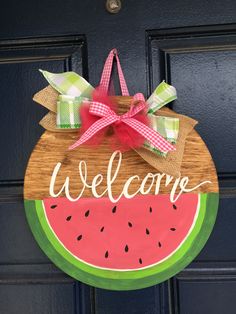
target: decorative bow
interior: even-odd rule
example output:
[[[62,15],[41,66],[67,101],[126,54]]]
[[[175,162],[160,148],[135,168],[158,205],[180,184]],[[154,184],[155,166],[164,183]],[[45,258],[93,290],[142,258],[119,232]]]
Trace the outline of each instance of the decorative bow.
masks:
[[[100,118],[91,125],[73,145],[69,147],[70,150],[74,149],[87,141],[100,131],[110,125],[123,124],[134,130],[146,140],[150,143],[156,148],[162,152],[166,152],[175,150],[175,147],[171,144],[163,137],[157,132],[138,119],[137,115],[146,108],[146,105],[143,94],[137,93],[133,98],[130,110],[126,113],[122,115],[118,115],[105,103],[93,100],[94,101],[86,101],[87,104],[89,104],[89,113]],[[135,107],[134,102],[138,103]]]
[[[45,95],[43,99],[44,103],[43,105],[51,110],[51,104],[53,103],[53,111],[57,114],[56,122],[56,131],[58,132],[68,128],[72,131],[77,131],[77,129],[84,130],[88,129],[92,124],[88,125],[87,120],[81,121],[82,110],[79,110],[84,106],[80,105],[86,100],[91,100],[94,89],[90,84],[75,72],[67,72],[56,74],[41,70],[42,73],[51,86],[59,93],[60,96],[54,95],[54,104],[51,95],[49,104],[45,106]],[[174,117],[157,116],[157,115],[152,114],[171,101],[177,98],[175,88],[163,81],[163,82],[159,84],[147,101],[148,111],[147,116],[151,123],[150,127],[156,132],[174,145],[177,141],[179,130],[179,119]],[[168,152],[162,152],[149,142],[146,141],[143,145],[145,148],[158,155],[166,156]],[[51,125],[55,124],[54,121],[49,122],[47,116],[44,122],[44,127],[49,127],[51,131]],[[95,122],[100,117],[92,114],[86,116]],[[123,126],[123,135],[124,141],[131,138],[129,137]],[[90,141],[98,142],[99,135],[98,132],[94,138]],[[132,129],[135,134],[135,141],[137,144],[137,135],[141,134],[138,133]],[[118,129],[117,122],[112,125],[114,130]],[[126,130],[129,128],[129,133],[131,133],[131,127],[128,127],[128,124],[122,123],[123,125],[127,126]],[[139,115],[139,112],[135,118],[137,119]],[[134,147],[130,145],[125,145],[128,147]],[[54,119],[54,115],[49,118]],[[122,138],[119,135],[119,140]],[[84,127],[86,123],[86,128]]]

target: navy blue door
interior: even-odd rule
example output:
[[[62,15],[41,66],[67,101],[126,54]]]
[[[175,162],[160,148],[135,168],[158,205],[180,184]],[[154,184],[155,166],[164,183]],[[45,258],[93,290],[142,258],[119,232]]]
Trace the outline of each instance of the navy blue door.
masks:
[[[236,308],[236,156],[236,99],[236,19],[235,15],[236,5],[234,0],[163,1],[145,0],[123,0],[121,10],[115,14],[108,13],[105,8],[105,0],[39,0],[13,0],[2,3],[0,13],[0,205],[0,314],[89,314],[170,314],[236,314]],[[24,173],[29,156],[43,130],[37,123],[45,113],[44,109],[31,101],[32,95],[47,84],[37,70],[42,68],[52,72],[74,70],[81,74],[94,85],[98,83],[104,60],[109,50],[114,47],[118,48],[131,94],[141,91],[148,96],[156,85],[164,79],[174,85],[178,92],[178,100],[171,106],[174,110],[191,116],[200,121],[197,129],[208,145],[215,161],[220,180],[221,198],[218,219],[213,233],[204,250],[190,266],[175,277],[164,283],[147,289],[127,292],[114,292],[91,288],[75,281],[57,269],[41,251],[33,238],[26,222],[22,199]]]

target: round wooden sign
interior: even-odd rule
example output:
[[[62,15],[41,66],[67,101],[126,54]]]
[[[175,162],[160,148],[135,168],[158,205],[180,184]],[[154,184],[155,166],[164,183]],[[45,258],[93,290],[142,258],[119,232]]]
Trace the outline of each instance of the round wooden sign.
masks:
[[[77,134],[72,132],[59,133],[47,131],[44,132],[31,155],[28,165],[25,178],[24,194],[26,215],[32,231],[41,248],[58,267],[71,276],[85,283],[102,288],[116,290],[127,290],[143,288],[162,282],[179,272],[193,260],[204,246],[213,228],[217,213],[219,193],[216,171],[210,154],[205,144],[194,129],[187,137],[181,167],[181,177],[174,177],[156,170],[135,152],[131,150],[127,152],[113,151],[106,139],[97,149],[84,145],[72,151],[68,150],[69,146],[77,140]]]

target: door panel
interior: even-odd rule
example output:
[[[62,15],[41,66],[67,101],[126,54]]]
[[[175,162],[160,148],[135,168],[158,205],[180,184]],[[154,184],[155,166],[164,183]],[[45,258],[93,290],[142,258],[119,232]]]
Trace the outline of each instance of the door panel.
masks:
[[[162,313],[163,307],[167,311],[168,304],[166,304],[167,288],[167,283],[161,284],[154,287],[144,289],[135,291],[129,291],[119,292],[96,289],[95,296],[95,303],[96,313],[101,314],[107,314],[112,313],[116,314],[125,313],[129,313],[133,314],[140,313],[146,314],[155,313]],[[107,302],[107,300],[115,300],[112,302]]]
[[[235,0],[166,1],[140,0],[122,1],[122,10],[117,14],[110,14],[105,11],[105,1],[66,1],[25,0],[20,3],[14,0],[3,4],[0,13],[0,92],[1,98],[0,115],[1,119],[0,130],[1,157],[0,182],[0,313],[85,314],[170,314],[198,314],[221,313],[225,311],[230,314],[235,312],[236,301],[234,297],[236,268],[235,221],[236,188],[235,105],[236,92],[235,83],[236,58],[235,47],[236,41]],[[47,111],[32,101],[32,95],[47,84],[37,69],[42,68],[54,72],[73,70],[81,74],[94,85],[98,84],[104,61],[109,50],[115,46],[120,52],[121,61],[131,94],[141,91],[148,96],[159,82],[164,79],[177,87],[178,99],[171,106],[174,110],[191,116],[199,121],[197,128],[209,147],[215,161],[220,179],[221,197],[218,217],[215,228],[206,246],[196,260],[185,270],[169,281],[151,288],[127,292],[116,292],[92,288],[75,281],[56,268],[41,251],[34,240],[26,221],[23,206],[23,181],[26,164],[31,152],[43,130],[37,123]]]
[[[197,33],[196,28],[183,29],[181,34],[177,29],[148,32],[148,41],[150,49],[149,62],[151,89],[152,91],[159,81],[165,79],[172,83],[177,88],[178,98],[172,107],[175,111],[180,112],[193,117],[199,121],[199,125],[196,128],[206,142],[215,162],[219,174],[228,174],[236,171],[236,165],[235,161],[236,149],[235,145],[232,145],[232,140],[236,135],[236,130],[234,126],[235,117],[236,93],[235,77],[236,69],[236,33],[228,35],[228,30],[221,33],[217,27],[213,32],[212,28],[205,27],[203,32],[201,27]]]
[[[235,307],[234,309],[235,302],[235,298],[236,280],[228,280],[227,275],[221,279],[216,278],[212,280],[213,275],[204,277],[206,279],[188,278],[183,278],[178,281],[178,287],[179,301],[176,305],[177,310],[179,313],[188,314],[209,313],[220,314],[224,313],[225,309],[225,305],[227,304],[227,314],[235,314]],[[196,297],[192,298],[193,294]]]
[[[52,313],[62,314],[67,313],[75,313],[74,294],[75,293],[73,284],[56,284],[49,283],[51,284],[23,284],[5,285],[0,287],[0,291],[1,305],[2,313],[7,313],[11,314],[20,313],[38,314],[45,313],[49,313],[49,311]],[[53,302],[50,300],[57,300],[57,302]]]
[[[43,253],[39,248],[32,235],[30,234],[27,222],[25,218],[23,205],[21,201],[9,202],[0,202],[0,239],[1,237],[0,246],[0,264],[6,265],[17,264],[27,264],[44,263],[48,261],[47,257]]]
[[[23,180],[25,170],[29,156],[43,130],[38,124],[40,120],[47,111],[41,106],[34,103],[32,99],[34,93],[46,86],[45,81],[42,76],[37,70],[42,68],[52,72],[60,72],[68,70],[73,70],[83,75],[87,74],[86,46],[82,36],[68,36],[68,37],[22,40],[2,41],[0,44],[1,48],[0,53],[0,71],[2,79],[1,89],[1,93],[3,101],[0,107],[0,114],[3,119],[0,127],[1,135],[0,145],[4,148],[1,155],[5,166],[0,168],[0,176],[2,181],[11,181]]]

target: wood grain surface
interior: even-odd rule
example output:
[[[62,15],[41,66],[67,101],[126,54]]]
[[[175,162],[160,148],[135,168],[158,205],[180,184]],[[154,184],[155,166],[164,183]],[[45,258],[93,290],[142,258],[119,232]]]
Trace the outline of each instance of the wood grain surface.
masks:
[[[107,139],[98,148],[90,147],[86,145],[79,147],[72,151],[68,151],[68,147],[75,142],[78,137],[77,133],[73,132],[60,133],[45,131],[32,152],[28,165],[25,177],[24,194],[24,199],[43,199],[49,196],[49,186],[53,169],[58,162],[62,163],[60,174],[57,178],[55,186],[55,192],[60,190],[67,176],[70,176],[70,193],[74,198],[80,193],[82,186],[80,179],[78,168],[79,162],[82,160],[86,161],[88,169],[88,181],[90,185],[94,176],[100,173],[106,178],[107,168],[109,160],[113,152]],[[189,180],[188,188],[193,187],[204,181],[208,180],[212,182],[211,184],[204,184],[193,192],[195,193],[202,192],[218,192],[218,183],[215,166],[208,150],[204,142],[196,131],[192,130],[186,140],[183,158],[181,168],[181,177],[188,176]],[[120,170],[115,182],[112,186],[113,195],[118,195],[122,192],[123,186],[126,181],[130,176],[137,175],[142,179],[150,172],[156,174],[157,170],[144,161],[134,150],[123,153],[122,163]],[[127,111],[131,97],[116,97],[119,103],[119,114]],[[166,187],[165,180],[161,183],[160,194],[169,194],[172,187],[171,183]],[[135,192],[140,184],[135,181],[130,187],[129,192],[131,193]],[[98,192],[102,192],[106,188],[105,179],[98,188]],[[83,197],[93,197],[90,189],[85,189]],[[163,158],[158,155],[157,158]],[[151,192],[154,193],[154,187]]]

